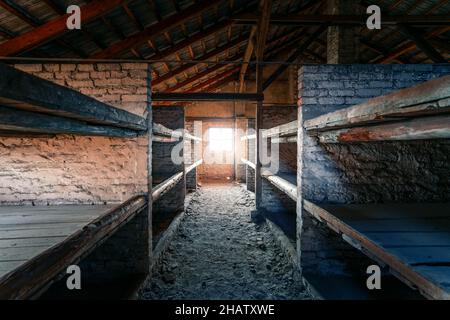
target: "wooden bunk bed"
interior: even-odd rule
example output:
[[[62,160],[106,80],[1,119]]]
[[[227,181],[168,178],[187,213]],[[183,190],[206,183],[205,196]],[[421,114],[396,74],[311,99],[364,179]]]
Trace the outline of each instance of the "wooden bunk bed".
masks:
[[[51,284],[60,279],[68,266],[77,263],[98,247],[124,225],[148,207],[146,195],[138,195],[118,205],[63,205],[41,206],[0,206],[0,299],[21,299],[36,298],[43,294]],[[0,136],[33,137],[37,135],[68,134],[95,136],[130,137],[147,134],[147,119],[98,101],[79,92],[23,72],[4,64],[0,65]]]
[[[137,196],[119,205],[77,205],[36,207],[18,206],[0,206],[0,299],[24,299],[35,298],[44,292],[46,288],[64,274],[68,266],[77,263],[115,233],[119,228],[132,219],[138,213],[146,209],[147,203],[144,196]]]
[[[430,299],[450,299],[450,203],[401,203],[379,204],[344,204],[340,205],[318,204],[303,199],[304,209],[336,232],[342,235],[343,239],[368,256],[389,267],[391,273],[411,287],[418,289],[421,294]],[[305,121],[304,127],[308,134],[318,137],[321,143],[369,143],[373,141],[401,141],[431,139],[450,139],[450,76],[445,76],[380,97],[373,98],[362,104],[333,112]]]

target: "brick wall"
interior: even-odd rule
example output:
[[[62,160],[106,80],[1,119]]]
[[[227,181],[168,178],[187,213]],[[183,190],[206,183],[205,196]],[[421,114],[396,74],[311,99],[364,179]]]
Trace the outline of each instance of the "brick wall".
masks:
[[[248,166],[246,166],[246,180],[247,190],[254,192],[255,192],[255,171],[252,167]],[[247,141],[247,160],[255,164],[256,162],[255,143],[256,139],[250,139],[245,141]],[[247,122],[247,128],[255,130],[256,124],[255,119],[248,119]]]
[[[87,137],[68,135],[56,135],[36,138],[26,138],[4,137],[0,138],[0,204],[42,204],[122,202],[136,194],[147,191],[147,148],[148,142],[146,136],[130,139],[98,137]],[[150,73],[148,64],[33,64],[31,65],[16,65],[17,68],[42,78],[74,89],[99,100],[145,117],[150,94],[149,81]]]
[[[322,145],[302,130],[299,131],[298,154],[299,163],[297,180],[300,187],[299,199],[304,199],[317,203],[422,202],[449,201],[450,177],[450,142],[442,140],[399,142],[384,142]],[[384,94],[450,73],[450,67],[444,65],[322,65],[320,66],[304,66],[299,72],[299,126],[302,127],[303,122],[314,117],[363,102],[370,98]],[[303,211],[299,200],[297,204],[298,220],[297,237],[300,262],[305,272],[334,273],[346,273],[357,265],[356,261],[364,261],[364,257],[323,225],[317,222],[307,213]]]

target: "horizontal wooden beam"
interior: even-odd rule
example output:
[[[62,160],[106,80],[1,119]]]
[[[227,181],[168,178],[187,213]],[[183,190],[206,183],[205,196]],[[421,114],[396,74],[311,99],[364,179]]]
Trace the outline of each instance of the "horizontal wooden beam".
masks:
[[[197,161],[190,165],[186,167],[185,172],[186,174],[190,172],[195,168],[202,164],[203,163],[203,159],[201,159]]]
[[[342,128],[359,126],[367,124],[374,123],[399,120],[406,117],[420,116],[425,114],[432,115],[449,112],[450,108],[450,76],[445,76],[440,78],[434,79],[415,86],[397,91],[387,95],[378,97],[371,99],[364,103],[330,113],[305,121],[304,126],[306,130],[317,130],[321,131]]]
[[[263,174],[262,176],[265,178],[273,185],[281,191],[290,197],[292,200],[297,201],[297,186],[279,176],[275,175],[267,175]]]
[[[298,129],[298,120],[297,122],[296,120],[291,122],[268,129],[264,130],[262,136],[265,138],[279,137],[284,136],[288,136],[297,135]]]
[[[256,169],[256,165],[248,160],[243,158],[241,158],[241,162],[242,162],[248,166],[254,169]]]
[[[123,137],[137,137],[140,132],[129,129],[103,125],[95,125],[74,119],[17,109],[0,106],[0,131],[9,132],[8,135],[12,135],[12,133],[18,133],[19,135],[34,134],[70,134],[81,135],[100,136]]]
[[[17,55],[22,52],[40,45],[52,40],[68,31],[66,23],[69,16],[69,14],[65,14],[27,32],[19,36],[0,44],[0,56],[12,56]],[[100,0],[95,0],[81,7],[81,23],[84,24],[111,11],[120,5],[128,2],[130,0],[110,0],[106,1]]]
[[[370,126],[328,131],[320,132],[319,137],[321,143],[343,143],[360,142],[383,141],[417,140],[434,139],[450,139],[450,116],[444,115],[442,116],[424,117],[406,121]]]
[[[89,58],[98,59],[105,59],[115,57],[127,50],[146,42],[150,38],[160,35],[172,28],[177,26],[198,15],[221,2],[221,0],[203,0],[175,14],[170,16],[155,24],[150,25],[149,27],[114,44],[108,48],[93,55]]]
[[[284,15],[279,15],[275,14],[271,16],[270,24],[289,25],[318,25],[326,23],[330,25],[366,25],[368,17],[367,15],[298,15],[294,14]],[[393,16],[383,15],[381,22],[384,25],[393,25],[402,24],[427,26],[438,25],[450,25],[450,19],[449,15],[420,15],[416,16],[412,15],[398,16]],[[232,19],[236,24],[256,24],[258,19],[257,14],[251,13],[245,13],[237,16]]]
[[[153,101],[210,101],[261,101],[265,98],[263,94],[246,93],[202,93],[204,92],[196,93],[159,93],[157,92],[152,94]]]
[[[159,184],[155,187],[153,188],[152,193],[152,198],[154,202],[161,198],[161,197],[171,189],[179,182],[183,179],[184,172],[179,172],[168,179]]]
[[[147,202],[144,196],[137,196],[110,210],[58,244],[46,250],[41,254],[30,260],[11,272],[0,278],[0,299],[4,300],[11,299],[22,299],[33,298],[36,294],[50,283],[61,274],[66,272],[66,268],[70,265],[79,263],[80,260],[85,257],[112,235],[122,226],[133,218],[140,212],[145,209]]]
[[[9,66],[0,63],[0,103],[5,106],[55,115],[84,121],[89,123],[120,127],[136,130],[147,130],[146,119],[121,109],[116,108],[84,95],[77,91],[70,89],[21,71]]]

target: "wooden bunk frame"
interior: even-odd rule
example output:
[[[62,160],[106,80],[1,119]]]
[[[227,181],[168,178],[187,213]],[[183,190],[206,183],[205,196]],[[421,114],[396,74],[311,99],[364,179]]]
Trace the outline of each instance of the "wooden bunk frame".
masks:
[[[0,63],[0,105],[0,131],[40,134],[45,133],[55,134],[60,133],[88,135],[96,135],[130,137],[145,133],[147,129],[146,119],[132,113],[116,108],[80,93],[74,90],[37,77]]]
[[[417,289],[425,296],[433,299],[450,300],[450,213],[448,204],[362,204],[340,205],[318,205],[303,199],[304,209],[320,221],[326,223],[331,229],[340,234],[351,245],[382,264],[389,266],[391,273],[410,286]]]
[[[0,241],[5,246],[9,244],[8,248],[2,248],[2,251],[16,251],[23,247],[25,242],[29,243],[29,248],[28,256],[16,266],[9,268],[3,268],[3,273],[0,277],[0,299],[25,299],[39,297],[51,284],[62,276],[68,266],[77,263],[115,233],[119,228],[132,219],[140,212],[146,209],[147,203],[145,196],[136,196],[121,204],[113,207],[99,206],[98,210],[93,216],[99,215],[94,219],[87,220],[86,216],[73,216],[73,212],[80,212],[92,210],[92,205],[77,206],[77,205],[58,207],[19,207],[15,206],[1,207],[0,221],[6,222],[6,224],[0,223],[0,226],[4,226],[8,229],[0,229]],[[67,230],[58,237],[41,235],[39,239],[42,245],[48,246],[48,249],[42,250],[42,246],[33,246],[33,242],[37,240],[30,237],[30,230],[25,222],[30,223],[29,215],[36,220],[37,216],[44,213],[38,211],[52,212],[46,220],[41,218],[34,223],[44,224],[52,224],[52,228],[65,225],[69,214],[72,221],[75,220],[79,223]],[[15,230],[12,239],[9,230]],[[18,242],[22,243],[17,247],[13,244]],[[15,225],[10,225],[11,221],[15,221]],[[35,234],[39,229],[32,230]]]
[[[371,99],[364,103],[330,113],[305,121],[304,126],[309,133],[317,135],[322,143],[368,142],[373,141],[436,139],[450,138],[450,76],[445,76],[440,78],[434,79],[415,86],[397,91],[387,95]]]

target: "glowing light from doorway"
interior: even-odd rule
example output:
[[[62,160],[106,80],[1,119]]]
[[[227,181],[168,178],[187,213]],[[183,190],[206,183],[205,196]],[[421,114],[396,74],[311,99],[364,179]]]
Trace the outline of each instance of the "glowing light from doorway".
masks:
[[[212,151],[233,151],[233,128],[208,128],[209,134],[208,132],[209,149]]]

